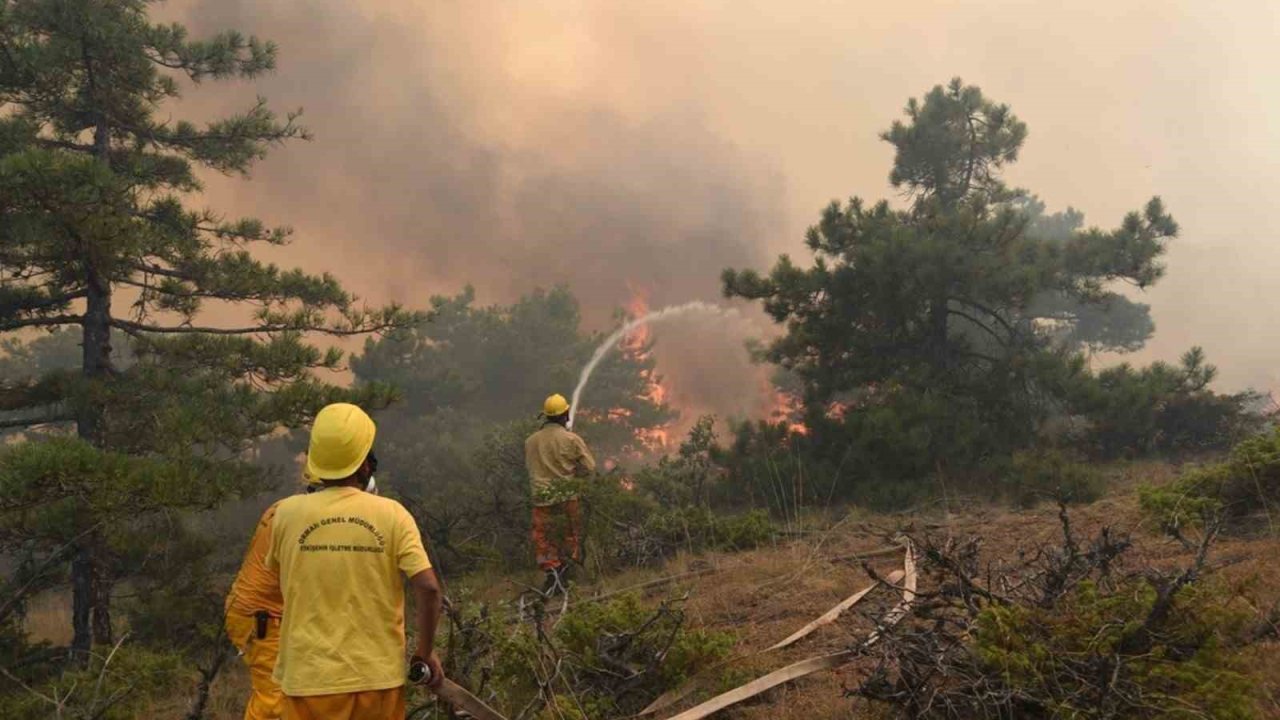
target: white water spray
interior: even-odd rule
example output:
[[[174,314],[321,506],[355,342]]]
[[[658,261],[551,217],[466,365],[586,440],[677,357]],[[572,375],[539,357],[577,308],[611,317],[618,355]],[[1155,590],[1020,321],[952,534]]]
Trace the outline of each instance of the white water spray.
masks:
[[[568,426],[572,429],[582,392],[590,378],[591,374],[604,357],[621,339],[640,326],[670,317],[691,312],[704,312],[727,316],[736,314],[735,310],[700,301],[694,301],[685,304],[670,306],[654,311],[628,322],[609,335],[595,351],[587,365],[583,368],[572,396]]]

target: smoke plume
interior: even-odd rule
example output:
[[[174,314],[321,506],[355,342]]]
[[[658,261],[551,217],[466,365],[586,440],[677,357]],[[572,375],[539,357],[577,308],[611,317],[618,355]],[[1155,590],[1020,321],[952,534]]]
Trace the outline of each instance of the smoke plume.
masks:
[[[1110,227],[1152,195],[1161,194],[1184,231],[1170,249],[1167,278],[1138,299],[1152,304],[1156,338],[1130,361],[1172,360],[1195,343],[1221,368],[1220,389],[1276,387],[1280,338],[1267,311],[1280,256],[1273,238],[1280,229],[1263,188],[1280,185],[1280,165],[1270,159],[1279,138],[1275,38],[1280,6],[1266,0],[1242,0],[1226,10],[1194,0],[1083,1],[1059,7],[999,0],[965,3],[730,2],[719,0],[385,2],[370,0],[179,0],[163,10],[201,32],[233,27],[280,43],[280,67],[276,74],[250,84],[194,91],[181,112],[197,116],[234,109],[261,92],[278,108],[303,107],[317,141],[285,147],[261,166],[253,182],[211,180],[211,205],[296,226],[299,244],[282,261],[337,273],[369,299],[423,304],[428,296],[474,284],[484,302],[506,302],[536,286],[569,282],[598,330],[640,287],[652,307],[718,296],[717,275],[724,266],[767,266],[779,251],[807,257],[800,244],[804,229],[832,197],[893,197],[886,180],[893,154],[875,135],[896,117],[907,98],[958,75],[1014,109],[1030,126],[1030,138],[1009,179],[1038,193],[1055,210],[1072,204],[1099,226]],[[658,329],[660,369],[687,410],[730,408],[760,376],[746,365],[737,329]]]
[[[316,142],[283,147],[255,170],[253,182],[216,178],[209,184],[215,206],[292,224],[297,242],[279,260],[335,272],[364,297],[424,307],[429,296],[475,285],[481,302],[507,302],[536,287],[568,283],[581,302],[589,327],[607,329],[613,313],[640,292],[652,307],[719,296],[718,277],[722,267],[765,264],[767,239],[782,232],[783,185],[776,168],[708,127],[696,89],[651,72],[647,53],[616,14],[582,6],[570,16],[521,12],[506,2],[382,3],[321,0],[176,2],[167,9],[198,33],[233,27],[278,42],[280,70],[251,85],[281,110],[301,106]],[[748,322],[726,330],[713,320],[693,317],[679,321],[686,337],[656,338],[660,372],[676,390],[686,417],[705,410],[741,416],[761,411],[762,396],[744,404],[741,387],[756,387],[761,369],[750,366],[742,342],[763,329]],[[243,84],[190,91],[182,111],[197,114],[233,111],[253,95]],[[722,373],[716,385],[681,376],[691,361],[716,363]],[[686,332],[690,324],[713,330],[700,340]]]

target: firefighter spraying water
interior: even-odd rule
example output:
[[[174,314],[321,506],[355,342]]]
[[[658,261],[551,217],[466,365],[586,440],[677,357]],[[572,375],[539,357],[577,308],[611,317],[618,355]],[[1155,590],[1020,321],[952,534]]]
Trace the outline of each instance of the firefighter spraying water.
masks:
[[[580,562],[581,519],[578,492],[572,480],[589,476],[596,468],[595,460],[583,439],[566,428],[571,407],[561,394],[553,394],[544,401],[542,427],[526,439],[525,445],[526,465],[530,476],[533,506],[531,530],[538,566],[547,574],[543,592],[547,595],[564,592],[571,567],[568,562]]]
[[[620,327],[605,339],[597,348],[581,373],[571,398],[567,428],[572,429],[583,391],[596,367],[613,347],[623,338],[643,325],[676,316],[693,312],[702,312],[725,316],[737,314],[735,310],[723,308],[713,304],[701,301],[694,301],[684,304],[665,307],[631,320]]]

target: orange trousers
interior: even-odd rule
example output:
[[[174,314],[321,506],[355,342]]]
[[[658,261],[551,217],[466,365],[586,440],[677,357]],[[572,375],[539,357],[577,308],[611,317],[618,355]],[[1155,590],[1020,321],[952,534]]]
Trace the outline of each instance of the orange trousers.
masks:
[[[300,697],[285,696],[285,720],[404,720],[406,713],[406,703],[405,688],[401,687],[382,690]]]
[[[227,634],[232,643],[240,652],[243,660],[249,669],[252,691],[245,709],[244,720],[278,720],[283,717],[283,696],[280,687],[272,677],[279,650],[280,634],[280,618],[272,618],[268,621],[266,637],[257,638],[255,617],[228,612],[225,623]]]
[[[537,564],[542,570],[556,569],[563,565],[561,550],[567,552],[569,557],[577,561],[581,561],[579,541],[581,533],[581,521],[579,499],[573,499],[559,504],[533,507],[532,520],[532,538],[534,543]]]

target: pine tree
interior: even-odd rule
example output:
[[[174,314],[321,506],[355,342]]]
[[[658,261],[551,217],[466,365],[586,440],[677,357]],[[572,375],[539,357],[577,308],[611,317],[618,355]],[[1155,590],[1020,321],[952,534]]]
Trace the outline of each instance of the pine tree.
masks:
[[[921,446],[906,452],[926,467],[969,460],[1027,441],[1056,398],[1062,397],[1064,379],[1082,370],[1079,359],[1053,341],[1061,337],[1060,320],[1089,335],[1073,343],[1114,343],[1132,350],[1150,333],[1143,305],[1128,304],[1117,328],[1104,328],[1095,315],[1108,303],[1118,303],[1111,283],[1128,282],[1141,288],[1156,282],[1164,271],[1158,260],[1178,228],[1157,197],[1113,230],[1083,229],[1077,212],[1046,216],[1035,198],[1002,182],[1001,170],[1016,159],[1028,132],[1011,110],[957,79],[908,104],[905,118],[881,135],[897,150],[890,180],[910,202],[904,210],[883,201],[869,206],[860,199],[831,204],[805,238],[815,262],[805,269],[783,255],[767,277],[751,270],[723,272],[725,295],[756,299],[787,332],[768,347],[766,357],[801,376],[811,429],[827,428],[831,407],[850,403],[895,408]],[[878,428],[893,425],[881,413]]]
[[[312,335],[345,336],[388,331],[418,319],[396,306],[368,309],[329,275],[287,270],[254,258],[251,247],[287,244],[291,231],[250,219],[227,219],[213,211],[189,209],[201,190],[200,171],[242,175],[275,144],[308,137],[295,112],[279,118],[260,97],[243,113],[199,125],[172,119],[164,104],[204,81],[255,77],[275,68],[276,46],[233,31],[194,41],[180,25],[155,24],[147,18],[151,0],[0,0],[0,332],[28,334],[37,329],[72,328],[80,338],[80,368],[3,384],[0,400],[9,428],[69,422],[83,443],[116,456],[159,458],[170,465],[169,476],[210,483],[210,487],[180,493],[172,483],[146,482],[109,487],[120,475],[100,474],[84,492],[67,494],[77,511],[58,533],[75,541],[72,575],[74,651],[111,640],[110,591],[112,582],[104,508],[209,507],[228,494],[246,489],[253,470],[243,462],[252,441],[280,426],[297,426],[326,402],[344,396],[375,404],[388,399],[384,387],[348,392],[325,383],[318,374],[342,367],[342,352],[309,344]],[[9,462],[0,482],[19,494],[64,472],[53,467],[34,477],[11,469],[44,465]],[[32,516],[9,514],[7,536],[35,535]],[[127,345],[132,359],[125,367],[112,361],[115,345]],[[122,505],[107,501],[125,487],[141,495]],[[201,322],[212,306],[218,316],[227,322]]]

